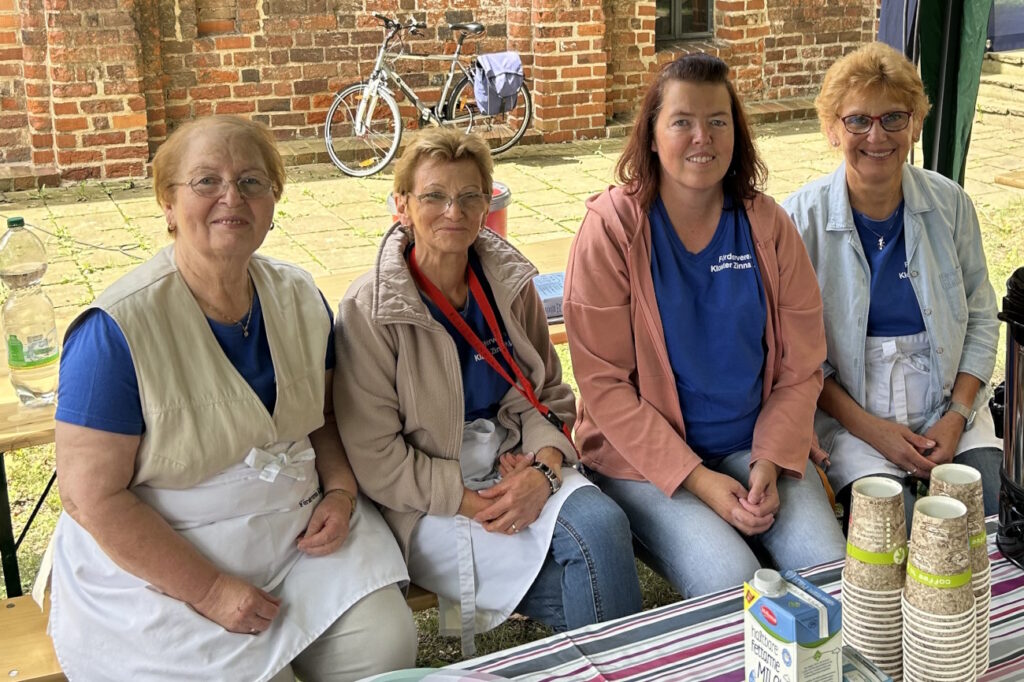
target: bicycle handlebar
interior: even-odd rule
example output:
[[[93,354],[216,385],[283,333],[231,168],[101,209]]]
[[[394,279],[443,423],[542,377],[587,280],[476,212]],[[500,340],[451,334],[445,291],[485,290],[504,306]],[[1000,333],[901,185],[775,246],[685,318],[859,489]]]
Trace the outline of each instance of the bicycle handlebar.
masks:
[[[413,18],[409,18],[406,24],[403,25],[400,21],[378,13],[372,13],[374,17],[383,23],[386,29],[404,29],[409,31],[413,34],[417,33],[418,29],[426,28],[426,22],[416,22]]]

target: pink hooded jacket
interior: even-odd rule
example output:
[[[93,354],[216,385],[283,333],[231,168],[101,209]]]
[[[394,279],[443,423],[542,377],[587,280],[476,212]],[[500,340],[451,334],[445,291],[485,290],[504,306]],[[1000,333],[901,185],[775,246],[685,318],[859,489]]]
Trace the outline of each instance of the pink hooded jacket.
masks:
[[[572,246],[566,276],[563,308],[574,371],[581,397],[575,438],[585,465],[609,477],[650,481],[670,497],[702,459],[686,444],[684,425],[674,376],[669,360],[651,272],[651,229],[645,209],[621,187],[612,187],[587,201],[588,211]],[[766,353],[762,407],[754,429],[751,462],[767,458],[792,476],[802,477],[812,445],[813,415],[823,379],[821,365],[826,356],[821,297],[814,271],[795,227],[785,212],[769,197],[760,194],[746,205],[767,303]]]

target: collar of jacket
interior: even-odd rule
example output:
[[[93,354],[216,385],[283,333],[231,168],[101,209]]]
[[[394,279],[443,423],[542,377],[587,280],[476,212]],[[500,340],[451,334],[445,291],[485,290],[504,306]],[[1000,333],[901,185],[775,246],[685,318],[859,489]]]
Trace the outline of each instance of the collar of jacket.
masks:
[[[428,325],[437,324],[419,294],[404,256],[405,250],[412,237],[411,230],[396,222],[384,235],[376,260],[372,314],[373,321],[378,324],[405,323]],[[482,268],[500,310],[508,310],[512,301],[538,272],[535,266],[512,245],[488,229],[482,229],[472,247],[478,255]]]
[[[828,190],[829,202],[828,221],[826,227],[826,231],[854,231],[855,226],[846,178],[846,163],[842,162],[831,176]],[[902,169],[901,185],[903,194],[905,216],[905,223],[910,222],[906,220],[907,215],[915,215],[931,211],[934,207],[931,197],[922,184],[919,174],[922,170],[905,163]]]

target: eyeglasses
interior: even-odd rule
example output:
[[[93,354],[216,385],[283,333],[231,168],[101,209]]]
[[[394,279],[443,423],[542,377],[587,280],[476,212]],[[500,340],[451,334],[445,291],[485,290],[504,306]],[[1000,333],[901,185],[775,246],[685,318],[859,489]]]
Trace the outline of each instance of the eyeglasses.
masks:
[[[453,197],[441,192],[430,192],[418,195],[413,195],[423,206],[428,211],[440,214],[446,212],[455,202],[463,213],[472,214],[480,213],[487,209],[491,201],[491,197],[483,193],[477,192],[469,192]]]
[[[218,198],[224,195],[232,183],[236,186],[239,194],[244,198],[249,199],[262,198],[273,192],[275,185],[272,181],[264,177],[255,175],[245,175],[234,181],[230,181],[215,175],[207,175],[193,178],[187,182],[177,183],[172,183],[168,186],[188,185],[196,195],[206,198]]]
[[[843,117],[839,117],[847,131],[852,134],[864,134],[869,132],[874,121],[878,121],[883,130],[890,132],[898,132],[906,129],[912,119],[912,112],[906,111],[893,111],[877,116],[871,116],[864,114],[854,114]]]

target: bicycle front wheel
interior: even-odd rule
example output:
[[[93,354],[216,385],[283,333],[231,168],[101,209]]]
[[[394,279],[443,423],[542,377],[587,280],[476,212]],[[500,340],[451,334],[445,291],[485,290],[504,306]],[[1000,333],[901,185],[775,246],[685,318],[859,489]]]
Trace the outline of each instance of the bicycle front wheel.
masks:
[[[391,95],[378,88],[376,94],[368,95],[369,85],[363,83],[350,86],[337,95],[328,112],[324,132],[327,151],[333,163],[345,174],[356,177],[367,177],[380,171],[392,160],[398,150],[402,133],[402,125],[397,103]],[[356,121],[361,105],[366,98],[361,131],[357,129]]]
[[[519,88],[516,106],[511,110],[500,114],[488,115],[481,111],[476,101],[472,81],[464,76],[454,89],[448,104],[448,123],[465,128],[467,132],[477,133],[487,141],[494,156],[511,148],[522,138],[532,119],[532,97],[524,82]]]

